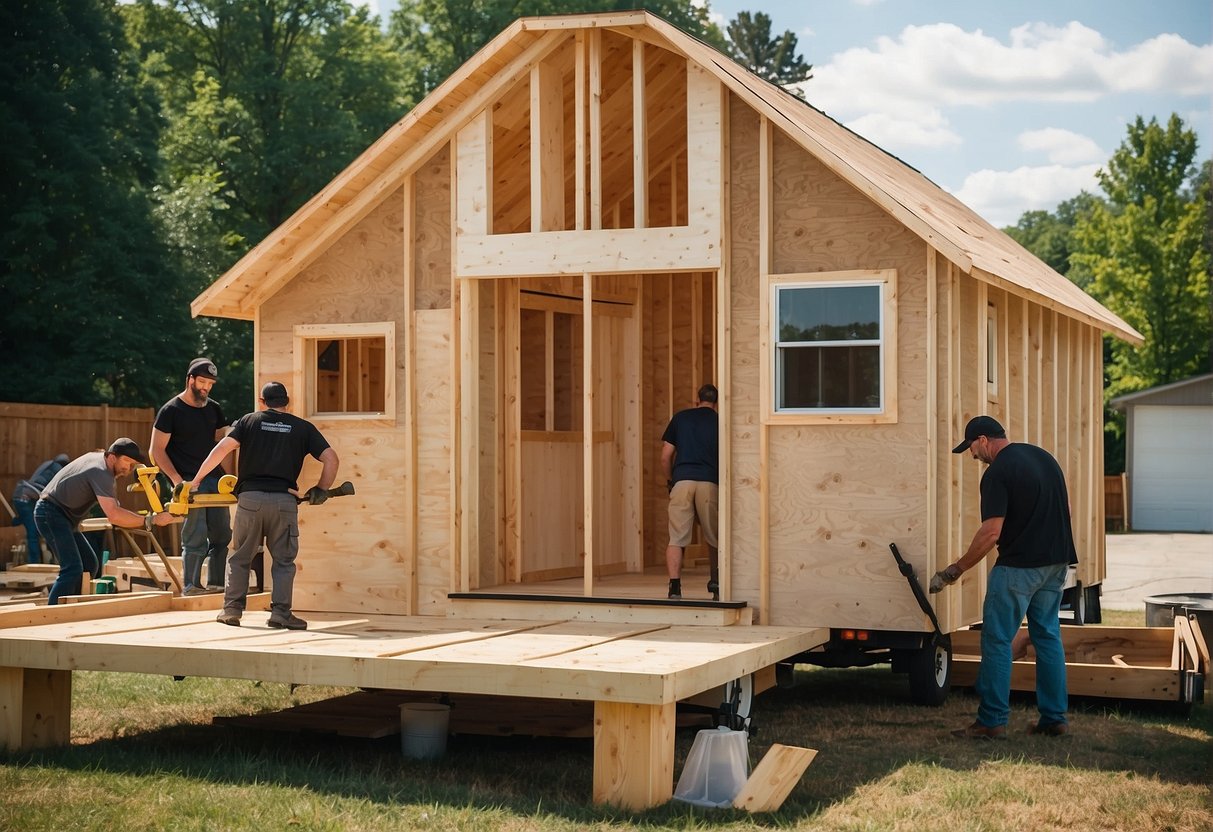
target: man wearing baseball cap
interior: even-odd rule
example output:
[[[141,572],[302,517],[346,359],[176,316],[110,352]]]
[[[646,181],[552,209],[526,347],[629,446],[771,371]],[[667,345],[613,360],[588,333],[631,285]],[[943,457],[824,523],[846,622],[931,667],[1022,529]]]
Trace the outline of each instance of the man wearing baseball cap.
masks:
[[[217,367],[209,358],[199,357],[190,362],[183,391],[164,404],[157,414],[151,436],[151,454],[157,465],[173,487],[193,478],[202,462],[226,432],[227,422],[220,403],[209,396],[217,380]],[[224,584],[228,546],[232,538],[230,511],[226,505],[190,509],[181,528],[184,594],[191,595],[220,590]],[[230,468],[230,461],[225,459],[214,473],[201,481],[197,493],[218,493],[218,479]],[[208,562],[207,581],[203,584],[202,567],[204,560]]]
[[[1025,616],[1036,655],[1036,691],[1039,719],[1027,733],[1061,737],[1068,732],[1066,666],[1059,625],[1059,613],[1062,591],[1069,565],[1077,561],[1071,525],[1068,493],[1063,473],[1055,458],[1044,449],[1025,443],[1010,443],[1000,422],[984,414],[968,421],[963,440],[952,453],[969,453],[987,466],[980,483],[982,523],[961,559],[936,573],[929,584],[932,594],[957,581],[963,572],[977,565],[997,543],[999,555],[989,574],[983,608],[981,659],[976,687],[981,698],[975,723],[951,733],[960,738],[993,739],[1004,737],[1008,720],[1013,641]]]
[[[284,384],[272,380],[262,387],[260,401],[265,409],[242,416],[202,463],[192,483],[191,488],[233,450],[240,449],[236,490],[238,497],[233,550],[229,560],[223,610],[217,617],[218,622],[239,627],[246,604],[251,559],[263,540],[272,560],[271,612],[267,625],[273,629],[306,630],[307,622],[292,613],[293,585],[298,544],[298,503],[304,499],[315,506],[324,502],[337,473],[340,459],[315,425],[286,411],[290,401]],[[309,454],[323,465],[316,485],[304,493],[299,492],[297,479]]]
[[[116,478],[129,475],[138,464],[147,465],[147,459],[134,440],[123,437],[114,441],[107,450],[87,453],[64,466],[44,488],[34,508],[34,517],[37,529],[59,561],[60,572],[50,592],[49,605],[57,604],[60,597],[81,593],[83,572],[98,575],[99,562],[86,537],[75,530],[94,505],[98,504],[112,525],[128,528],[163,526],[177,521],[168,511],[145,516],[120,506],[116,498]]]

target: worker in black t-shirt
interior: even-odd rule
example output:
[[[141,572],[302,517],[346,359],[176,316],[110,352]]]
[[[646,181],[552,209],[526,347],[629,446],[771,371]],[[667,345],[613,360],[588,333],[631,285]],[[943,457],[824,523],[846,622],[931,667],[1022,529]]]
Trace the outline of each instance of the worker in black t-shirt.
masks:
[[[714,600],[719,600],[717,520],[718,516],[718,442],[717,387],[707,383],[698,390],[695,407],[680,411],[673,416],[663,435],[661,463],[670,497],[668,511],[669,544],[665,553],[669,579],[668,598],[675,600],[681,599],[681,571],[685,547],[690,543],[694,524],[697,519],[709,548],[710,570],[708,589]]]
[[[1004,737],[1008,721],[1013,641],[1025,616],[1036,655],[1036,695],[1039,718],[1028,733],[1059,737],[1068,732],[1066,665],[1059,624],[1060,601],[1069,565],[1077,562],[1066,483],[1057,460],[1042,448],[1024,443],[1010,443],[1002,426],[990,416],[977,416],[968,422],[963,440],[952,453],[969,452],[988,467],[980,482],[982,523],[961,559],[933,575],[929,591],[936,592],[957,581],[963,572],[977,565],[997,543],[999,557],[988,575],[981,634],[981,659],[976,686],[980,699],[976,720],[970,726],[951,732],[960,738],[989,739]]]
[[[184,390],[161,407],[154,423],[150,443],[152,459],[173,486],[194,478],[199,466],[226,432],[227,422],[220,404],[210,396],[217,379],[217,366],[208,358],[198,357],[189,364]],[[225,579],[228,546],[232,537],[230,511],[226,505],[189,510],[180,530],[183,565],[183,592],[192,595],[221,589]],[[201,480],[196,493],[218,493],[218,480],[231,463],[225,458],[221,468]],[[208,563],[206,583],[201,577],[204,559]]]
[[[224,607],[216,621],[238,627],[246,604],[250,564],[256,550],[264,542],[272,561],[271,614],[267,624],[274,629],[305,630],[308,623],[292,613],[293,584],[298,546],[298,502],[305,499],[312,504],[323,504],[337,473],[340,459],[314,424],[285,411],[290,402],[285,386],[278,382],[264,384],[259,401],[265,409],[242,416],[202,462],[190,490],[228,454],[240,448],[236,490],[238,497],[233,543],[224,590]],[[308,454],[319,460],[323,466],[316,485],[303,494],[298,489],[297,479]]]

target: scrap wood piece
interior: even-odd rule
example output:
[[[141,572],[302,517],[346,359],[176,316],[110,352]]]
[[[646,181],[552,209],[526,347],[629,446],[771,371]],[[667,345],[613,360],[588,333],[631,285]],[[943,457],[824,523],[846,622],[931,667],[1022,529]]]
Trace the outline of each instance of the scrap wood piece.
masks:
[[[1209,691],[1213,682],[1213,665],[1210,658],[1210,650],[1197,617],[1193,616],[1189,618],[1190,632],[1198,654],[1203,665],[1204,683],[1204,690]]]
[[[1111,662],[1117,666],[1122,667],[1129,667],[1129,665],[1125,662],[1123,658],[1123,654],[1116,654],[1111,657]]]
[[[752,812],[766,812],[778,810],[816,755],[816,750],[802,747],[790,746],[775,743],[770,748],[741,789],[732,806]]]

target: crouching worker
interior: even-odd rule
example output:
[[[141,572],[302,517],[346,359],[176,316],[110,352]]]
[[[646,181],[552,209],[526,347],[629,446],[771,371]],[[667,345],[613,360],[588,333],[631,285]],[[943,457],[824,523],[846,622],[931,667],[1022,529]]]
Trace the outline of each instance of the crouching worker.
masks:
[[[298,502],[305,499],[312,504],[323,503],[337,473],[340,459],[317,428],[310,422],[285,411],[290,401],[284,384],[269,381],[261,390],[260,401],[264,409],[241,417],[204,460],[190,484],[191,492],[232,451],[240,448],[236,492],[238,499],[233,530],[233,550],[228,560],[223,609],[216,621],[238,627],[246,604],[251,560],[263,540],[272,560],[271,614],[267,624],[274,629],[305,630],[308,623],[292,614],[293,581],[296,571],[295,561],[298,550]],[[298,491],[297,479],[308,454],[321,461],[322,468],[317,484],[305,494]]]
[[[127,528],[162,526],[177,522],[167,511],[145,516],[120,506],[115,495],[117,478],[130,474],[138,464],[147,465],[147,459],[136,443],[128,438],[118,438],[106,450],[87,453],[65,465],[44,488],[33,510],[34,519],[38,530],[60,563],[60,572],[50,592],[49,604],[55,605],[62,596],[79,594],[82,589],[82,577],[85,570],[95,577],[101,568],[98,558],[84,535],[77,531],[78,525],[95,505],[99,506],[112,525]]]

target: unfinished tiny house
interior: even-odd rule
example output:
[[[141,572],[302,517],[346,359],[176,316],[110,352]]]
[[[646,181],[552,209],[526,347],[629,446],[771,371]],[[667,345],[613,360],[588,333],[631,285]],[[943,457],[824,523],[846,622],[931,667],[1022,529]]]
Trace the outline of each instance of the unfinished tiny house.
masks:
[[[931,628],[888,552],[894,541],[923,576],[959,557],[978,524],[979,464],[950,452],[970,416],[988,412],[1006,425],[1011,439],[1038,443],[1058,456],[1070,486],[1082,586],[1103,580],[1102,435],[1102,333],[1140,342],[1136,331],[916,171],[810,107],[649,13],[629,12],[520,20],[502,33],[197,299],[192,312],[253,321],[258,382],[286,381],[296,412],[316,422],[336,448],[368,511],[304,514],[295,601],[300,609],[366,614],[461,615],[470,592],[548,595],[557,584],[589,598],[663,597],[667,494],[658,460],[663,428],[706,381],[720,388],[721,584],[724,601],[745,602],[763,624],[923,632]],[[979,620],[985,573],[977,569],[936,601],[944,633]]]

